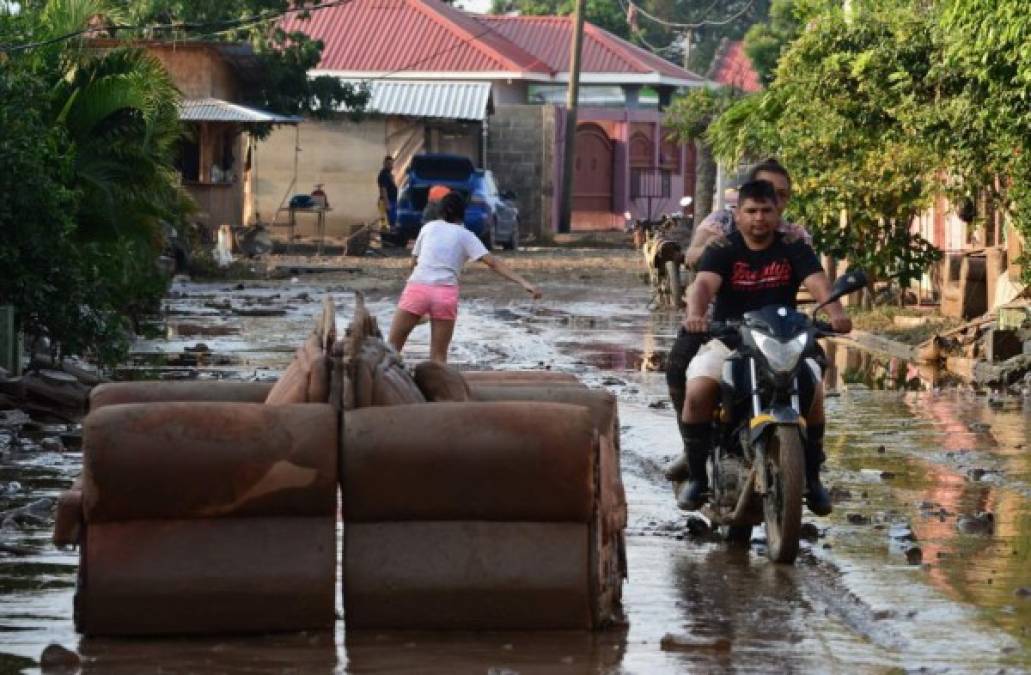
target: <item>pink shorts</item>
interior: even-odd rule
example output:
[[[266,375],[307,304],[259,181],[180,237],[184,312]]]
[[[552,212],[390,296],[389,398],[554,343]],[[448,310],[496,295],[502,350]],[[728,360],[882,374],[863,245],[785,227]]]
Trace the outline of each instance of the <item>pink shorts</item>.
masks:
[[[398,304],[398,308],[415,315],[422,316],[429,315],[431,319],[450,320],[456,320],[458,312],[459,287],[455,285],[430,285],[414,283],[407,283],[404,289]]]

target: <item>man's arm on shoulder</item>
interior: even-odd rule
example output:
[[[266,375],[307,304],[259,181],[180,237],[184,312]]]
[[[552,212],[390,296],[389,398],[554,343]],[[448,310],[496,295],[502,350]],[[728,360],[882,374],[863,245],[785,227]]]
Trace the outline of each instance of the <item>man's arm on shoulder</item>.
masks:
[[[692,234],[692,239],[688,249],[685,253],[685,264],[692,267],[697,265],[706,248],[710,245],[726,241],[726,236],[734,230],[733,217],[730,211],[724,209],[714,211],[695,227]]]

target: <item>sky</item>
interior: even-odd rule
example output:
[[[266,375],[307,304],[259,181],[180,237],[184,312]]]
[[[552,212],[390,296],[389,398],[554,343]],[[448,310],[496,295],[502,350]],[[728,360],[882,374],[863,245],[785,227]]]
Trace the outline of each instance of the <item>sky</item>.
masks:
[[[491,0],[457,0],[454,4],[457,7],[471,12],[484,13],[488,13],[491,6]]]

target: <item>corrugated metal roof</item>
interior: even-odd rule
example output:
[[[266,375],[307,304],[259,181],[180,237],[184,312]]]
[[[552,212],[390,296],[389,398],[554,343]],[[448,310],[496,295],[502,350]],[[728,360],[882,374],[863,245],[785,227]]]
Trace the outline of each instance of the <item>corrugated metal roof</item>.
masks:
[[[551,16],[504,16],[468,14],[436,0],[352,0],[346,3],[312,12],[308,20],[293,14],[279,25],[286,31],[301,31],[325,44],[318,70],[391,75],[410,73],[494,73],[524,76],[544,82],[554,80],[554,73],[567,73],[571,35],[571,18]],[[693,85],[703,83],[705,79],[588,23],[585,27],[582,73],[596,75],[660,75],[675,84]]]
[[[217,122],[249,123],[296,124],[302,120],[298,117],[280,115],[214,98],[204,98],[202,99],[185,99],[181,101],[179,108],[179,116],[181,121],[202,122],[200,121]]]
[[[431,118],[439,118],[483,121],[489,113],[491,86],[488,82],[377,81],[370,84],[371,96],[366,110],[380,114]]]
[[[549,72],[537,59],[466,14],[436,0],[353,0],[346,3],[311,12],[310,18],[304,19],[298,14],[291,15],[279,25],[288,32],[300,31],[325,43],[319,69],[363,72],[446,71],[479,72]]]
[[[677,66],[590,23],[585,23],[584,39],[581,57],[581,72],[586,74],[621,73],[641,74],[656,73],[672,78],[692,82],[703,82],[703,78],[692,72]],[[525,50],[535,55],[545,62],[552,71],[563,73],[568,72],[572,34],[572,17],[542,16],[506,16],[482,15],[477,20],[491,27]]]

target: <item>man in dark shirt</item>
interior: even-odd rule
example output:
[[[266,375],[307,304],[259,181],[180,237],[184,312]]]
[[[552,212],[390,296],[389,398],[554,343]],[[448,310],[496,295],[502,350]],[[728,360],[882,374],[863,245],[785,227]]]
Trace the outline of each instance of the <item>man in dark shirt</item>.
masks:
[[[394,180],[392,172],[393,166],[393,158],[388,155],[383,159],[383,167],[379,173],[377,179],[379,193],[379,197],[386,211],[388,222],[391,227],[395,226],[396,218],[396,210],[398,190]]]
[[[831,294],[830,284],[813,249],[802,241],[787,242],[775,229],[778,222],[777,199],[772,184],[760,180],[743,184],[739,190],[738,230],[727,237],[728,246],[707,248],[699,263],[697,277],[688,292],[688,315],[683,324],[689,332],[703,333],[708,330],[707,310],[712,299],[716,299],[714,320],[740,320],[744,313],[772,304],[795,307],[798,289],[803,284],[818,302],[824,302]],[[691,477],[678,494],[678,505],[688,511],[701,507],[708,486],[705,465],[711,445],[711,422],[718,396],[722,365],[731,350],[721,340],[712,339],[702,347],[688,368],[686,401],[682,412],[685,429],[685,451]],[[824,422],[822,392],[818,374],[814,372],[816,390],[813,403],[806,417],[808,429],[806,447],[807,504],[814,513],[825,516],[831,509],[829,496],[819,480],[819,467],[823,460],[823,442]],[[838,301],[825,306],[835,332],[849,332],[852,324]],[[819,370],[813,362],[809,368]]]

